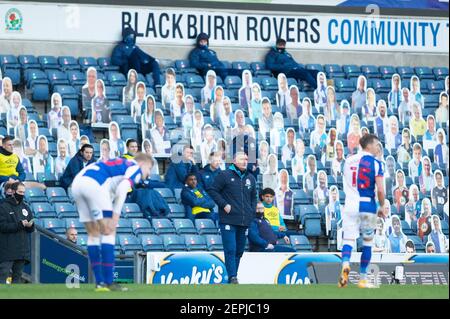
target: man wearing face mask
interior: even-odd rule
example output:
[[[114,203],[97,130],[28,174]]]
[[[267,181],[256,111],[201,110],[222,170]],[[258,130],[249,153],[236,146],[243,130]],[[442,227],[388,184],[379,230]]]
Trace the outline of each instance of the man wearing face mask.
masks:
[[[291,54],[286,51],[286,40],[279,38],[276,42],[276,46],[271,48],[265,59],[266,67],[268,69],[277,77],[279,73],[283,73],[289,78],[294,78],[298,80],[302,80],[307,82],[312,88],[317,88],[317,78],[318,70],[308,70],[303,67],[295,61]]]
[[[30,254],[31,254],[29,233],[34,232],[34,222],[33,215],[30,208],[24,203],[25,187],[22,182],[17,182],[11,185],[12,194],[3,201],[0,205],[0,284],[5,284],[12,270],[12,283],[21,283],[22,270],[25,264],[30,262]]]
[[[197,37],[196,43],[196,47],[191,52],[189,56],[189,62],[191,67],[196,68],[199,72],[204,77],[209,70],[214,70],[216,74],[220,76],[224,80],[227,75],[232,75],[241,76],[243,70],[239,70],[228,68],[226,68],[224,64],[219,60],[215,51],[210,49],[209,48],[209,36],[205,33],[200,33]]]
[[[111,60],[112,64],[120,67],[120,72],[126,75],[131,68],[144,75],[152,73],[154,88],[161,85],[160,80],[160,68],[157,60],[140,49],[136,44],[136,33],[132,28],[128,27],[122,30],[122,36],[123,40],[117,44],[112,53]]]

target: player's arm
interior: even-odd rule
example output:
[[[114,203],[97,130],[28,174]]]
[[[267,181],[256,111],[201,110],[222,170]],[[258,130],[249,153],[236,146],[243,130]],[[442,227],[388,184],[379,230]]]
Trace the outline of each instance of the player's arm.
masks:
[[[377,192],[378,200],[380,204],[380,207],[384,207],[385,200],[384,181],[384,177],[382,176],[377,176],[375,177]]]
[[[131,184],[129,179],[123,179],[119,184],[116,189],[114,198],[113,199],[113,213],[118,215],[120,214],[128,192],[130,190],[130,186]]]

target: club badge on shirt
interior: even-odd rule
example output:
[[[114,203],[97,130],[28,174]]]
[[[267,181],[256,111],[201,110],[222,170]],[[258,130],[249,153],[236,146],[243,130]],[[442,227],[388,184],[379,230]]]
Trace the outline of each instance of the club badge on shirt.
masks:
[[[249,189],[251,189],[251,181],[248,179],[246,179],[246,181],[245,186]]]
[[[22,209],[22,212],[23,216],[27,217],[28,215],[28,211],[26,209]]]

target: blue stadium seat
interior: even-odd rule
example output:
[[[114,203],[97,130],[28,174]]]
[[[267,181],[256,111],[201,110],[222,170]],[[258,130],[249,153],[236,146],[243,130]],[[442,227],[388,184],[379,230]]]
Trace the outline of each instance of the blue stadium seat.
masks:
[[[97,63],[99,67],[103,72],[108,71],[119,71],[120,69],[120,67],[118,66],[112,65],[110,57],[101,57],[97,59]]]
[[[178,235],[172,234],[161,235],[163,241],[164,247],[166,251],[185,251],[186,249],[184,238]]]
[[[0,55],[0,64],[3,69],[20,69],[21,66],[16,56],[9,54],[5,55]]]
[[[55,69],[50,69],[45,71],[46,74],[51,86],[53,87],[57,85],[68,85],[70,84],[66,74],[65,72]]]
[[[191,234],[186,234],[188,235],[184,235],[185,243],[186,247],[188,251],[206,251],[207,249],[207,245],[204,237],[199,235]]]
[[[276,78],[272,77],[265,77],[261,79],[262,84],[261,87],[261,88],[265,90],[271,90],[275,91],[278,90],[278,82]]]
[[[161,234],[174,234],[177,232],[176,231],[170,220],[165,218],[156,218],[152,219],[152,225],[155,230],[156,234],[160,235]]]
[[[143,247],[144,251],[164,251],[164,246],[162,240],[162,238],[157,235],[149,235],[145,234],[138,237],[141,239],[141,243]]]
[[[218,232],[218,230],[216,226],[212,220],[210,219],[195,219],[195,226],[197,230],[198,234],[202,235],[211,234],[217,234]]]
[[[118,223],[116,231],[119,234],[127,233],[131,233],[133,232],[131,220],[122,218],[121,217],[118,221]]]
[[[126,76],[121,73],[117,72],[109,72],[109,71],[105,73],[107,78],[109,82],[112,86],[119,86],[121,87],[126,86],[127,82]]]
[[[391,80],[385,79],[376,78],[368,80],[369,83],[368,86],[369,87],[373,88],[377,94],[385,93],[389,93],[391,90]]]
[[[312,247],[307,237],[303,235],[291,235],[290,238],[291,244],[296,251],[305,252],[310,252],[312,251]]]
[[[166,201],[168,204],[172,203],[176,203],[176,200],[171,189],[167,188],[155,188],[154,190],[158,192]]]
[[[131,220],[133,231],[133,233],[137,236],[143,234],[155,234],[155,231],[148,220],[143,218],[133,218]]]
[[[441,220],[441,228],[443,233],[448,237],[449,235],[449,226],[447,221],[443,220]]]
[[[428,83],[428,89],[430,94],[439,94],[446,89],[445,88],[444,82],[440,81],[431,81],[429,82]]]
[[[381,76],[381,74],[378,67],[374,65],[362,65],[361,68],[362,73],[367,77],[365,78],[380,78]]]
[[[242,85],[242,81],[240,77],[236,76],[227,76],[224,81],[225,87],[230,90],[239,89]]]
[[[81,67],[83,70],[87,70],[89,67],[93,67],[98,68],[97,61],[94,57],[79,57],[78,59],[78,63]]]
[[[430,79],[434,80],[435,78],[434,74],[433,73],[432,68],[424,66],[414,67],[415,73],[421,80],[426,79]]]
[[[301,189],[294,192],[294,205],[307,205],[312,204],[313,199],[312,198],[311,196],[302,189]]]
[[[105,89],[105,95],[108,99],[109,101],[114,100],[119,101],[120,99],[119,95],[116,90],[115,87],[110,86],[106,86]]]
[[[170,211],[168,217],[172,219],[177,218],[185,218],[186,216],[185,208],[184,206],[180,204],[171,203],[169,204],[168,204]]]
[[[407,66],[399,66],[401,67],[397,67],[397,72],[402,78],[411,78],[415,73],[413,67]]]
[[[81,86],[85,84],[86,82],[86,74],[83,72],[76,70],[70,70],[66,72],[68,79],[71,85]]]
[[[326,64],[324,67],[324,69],[328,77],[331,78],[345,77],[345,74],[341,66],[337,64]]]
[[[140,240],[133,235],[131,234],[121,234],[123,235],[118,235],[117,240],[121,248],[125,254],[126,255],[134,255],[134,252],[141,251],[143,250],[143,248]]]
[[[223,246],[222,239],[221,235],[217,235],[209,234],[204,236],[206,237],[205,238],[208,250],[213,251],[223,251]]]
[[[192,74],[188,73],[190,74],[185,74],[183,77],[186,84],[188,88],[200,88],[204,87],[204,80],[200,75],[196,74]]]
[[[80,66],[77,61],[75,57],[71,56],[61,56],[58,58],[58,62],[61,70],[80,70]]]
[[[181,73],[197,73],[197,70],[194,68],[190,67],[189,61],[185,59],[178,59],[180,60],[175,60],[175,69]]]
[[[401,224],[403,233],[407,236],[411,236],[416,235],[418,234],[414,232],[409,225],[405,220],[401,220]]]
[[[66,191],[61,187],[48,187],[46,190],[46,194],[49,202],[53,203],[56,202],[70,202],[70,200],[67,195]]]
[[[41,66],[37,58],[33,55],[19,55],[18,58],[20,65],[21,63],[21,68],[24,70],[32,68],[35,69],[40,69]]]
[[[80,233],[86,234],[87,233],[83,223],[80,222],[78,218],[65,218],[64,220],[66,229],[73,228],[74,228]]]
[[[436,67],[434,68],[433,69],[433,74],[435,75],[435,79],[438,80],[445,80],[446,76],[448,76],[449,72],[448,67]]]
[[[62,220],[55,218],[42,218],[41,221],[43,227],[54,232],[58,234],[64,234],[66,230],[65,225],[65,224]]]
[[[379,66],[379,71],[384,79],[391,79],[393,74],[397,73],[397,71],[394,66],[385,65],[383,66]]]
[[[20,69],[6,68],[5,66],[3,74],[4,77],[9,77],[11,80],[13,86],[19,85],[21,82],[20,73]]]
[[[76,206],[69,202],[56,202],[53,204],[56,212],[59,218],[78,218],[79,216],[78,210],[77,210]]]
[[[270,77],[272,75],[271,71],[266,69],[265,63],[261,62],[254,62],[250,63],[250,68],[255,76],[261,76],[265,75]]]
[[[47,69],[59,69],[60,67],[56,57],[47,55],[43,55],[45,56],[39,56],[38,59],[42,69],[46,70]]]
[[[307,70],[315,70],[321,72],[325,71],[324,70],[323,66],[320,64],[306,64],[305,67]]]
[[[172,221],[176,231],[179,235],[184,234],[197,234],[197,231],[194,225],[190,219],[180,219],[176,218],[178,219],[173,219]]]
[[[242,61],[236,61],[232,62],[232,68],[238,70],[250,70],[250,64],[248,62]]]
[[[82,247],[87,247],[88,235],[86,234],[78,234],[77,239],[77,245],[78,245]]]
[[[335,87],[337,92],[347,92],[349,93],[354,91],[355,90],[355,86],[353,84],[351,80],[342,78],[338,78],[334,80]]]
[[[138,204],[134,203],[124,203],[121,213],[123,218],[142,218],[144,217],[142,212],[141,209]]]
[[[414,235],[408,236],[407,234],[408,239],[412,240],[413,244],[414,242],[415,248],[417,253],[425,253],[425,246],[419,236]],[[406,233],[405,234],[406,236]]]
[[[342,68],[344,72],[348,78],[359,77],[360,74],[361,76],[361,69],[359,66],[355,65],[351,64],[353,65],[343,65]],[[355,85],[354,87],[356,87]]]
[[[27,188],[25,192],[25,199],[28,203],[41,202],[48,202],[47,196],[45,194],[42,189],[38,188]]]
[[[31,207],[34,217],[39,218],[57,218],[56,213],[53,206],[49,203],[45,202],[36,202],[32,203]]]

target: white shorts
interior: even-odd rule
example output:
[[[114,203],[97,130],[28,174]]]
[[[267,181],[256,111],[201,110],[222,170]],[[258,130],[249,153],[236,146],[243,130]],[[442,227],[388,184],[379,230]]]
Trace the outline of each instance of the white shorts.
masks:
[[[371,236],[375,233],[376,227],[376,222],[377,218],[376,214],[368,213],[353,212],[343,211],[342,222],[343,239],[351,240],[355,240],[359,238],[361,233],[364,239],[365,236]]]
[[[113,208],[113,205],[109,188],[109,183],[107,180],[103,185],[99,185],[96,181],[89,177],[85,176],[76,176],[72,184],[72,194],[76,204],[79,215],[80,222],[85,223],[100,220],[104,218],[103,212],[112,212]]]

